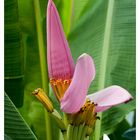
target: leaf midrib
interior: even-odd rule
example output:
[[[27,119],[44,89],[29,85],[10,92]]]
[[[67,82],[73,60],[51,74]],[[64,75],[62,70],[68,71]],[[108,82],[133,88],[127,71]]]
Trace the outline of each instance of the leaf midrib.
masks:
[[[99,75],[100,75],[99,78],[98,89],[100,90],[104,88],[105,86],[105,79],[107,67],[108,54],[110,45],[110,40],[111,32],[112,20],[113,14],[114,2],[116,1],[112,0],[109,0],[108,2],[108,6],[106,20],[105,29],[104,36],[103,45],[102,49],[101,56]],[[97,121],[95,128],[95,139],[98,140],[100,139],[101,128],[102,118],[102,113],[99,113],[98,116],[100,117],[100,121]]]

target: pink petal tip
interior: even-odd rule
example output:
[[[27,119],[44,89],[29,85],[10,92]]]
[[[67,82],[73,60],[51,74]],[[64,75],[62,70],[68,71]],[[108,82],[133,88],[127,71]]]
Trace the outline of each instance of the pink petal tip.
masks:
[[[48,66],[49,76],[50,78],[61,79],[59,78],[67,79],[72,78],[74,70],[74,64],[68,43],[66,39],[60,19],[59,15],[55,6],[52,0],[49,0],[47,11],[47,54]]]
[[[99,112],[104,111],[112,107],[113,106],[123,103],[130,101],[132,98],[133,100],[133,98],[128,91],[123,88],[119,86],[113,85],[115,86],[111,86],[95,93],[87,96],[87,98],[88,98],[96,104],[97,104],[96,108],[96,112]]]

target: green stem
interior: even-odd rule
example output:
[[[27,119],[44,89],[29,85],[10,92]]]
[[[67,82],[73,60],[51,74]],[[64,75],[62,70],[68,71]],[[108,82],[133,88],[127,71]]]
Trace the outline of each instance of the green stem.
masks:
[[[89,140],[89,136],[86,136],[84,140]]]
[[[81,124],[79,127],[77,139],[78,140],[82,139],[81,138],[82,132],[84,125],[85,124]]]
[[[85,139],[88,126],[85,125],[83,128],[81,136],[81,139],[79,140],[84,140]]]
[[[64,122],[67,128],[68,124],[67,116],[64,112],[63,114],[64,118]]]
[[[104,38],[103,47],[101,56],[102,56],[101,60],[100,71],[99,86],[99,90],[104,88],[105,86],[105,81],[106,69],[108,57],[109,48],[110,44],[111,29],[112,23],[113,12],[114,4],[114,0],[109,0],[108,3],[108,7],[106,21],[105,29]],[[100,121],[97,121],[95,127],[95,136],[93,140],[100,140],[101,125],[102,117],[102,113],[99,113]]]
[[[95,138],[92,140],[100,140],[100,135],[101,127],[102,113],[98,113],[98,115],[100,118],[100,120],[97,120],[95,126],[95,136],[94,134]]]
[[[68,126],[67,135],[68,140],[72,140],[73,136],[73,126],[69,124]]]
[[[49,92],[49,85],[48,80],[46,60],[45,46],[47,46],[43,43],[45,42],[44,40],[43,33],[41,16],[40,5],[39,0],[33,0],[35,14],[36,24],[37,31],[37,35],[39,50],[40,61],[41,73],[42,82],[42,86],[45,92],[46,90],[47,92],[48,94]],[[46,127],[47,134],[47,138],[45,139],[50,140],[52,139],[51,134],[51,130],[50,119],[49,115],[47,111],[45,111]]]
[[[64,140],[67,140],[67,131],[66,131],[62,132],[62,133]]]
[[[75,126],[73,130],[73,140],[78,140],[78,126]]]

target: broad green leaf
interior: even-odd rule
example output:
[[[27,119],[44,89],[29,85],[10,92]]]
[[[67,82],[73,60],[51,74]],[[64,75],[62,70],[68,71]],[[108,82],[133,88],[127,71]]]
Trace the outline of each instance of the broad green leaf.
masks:
[[[12,140],[9,136],[5,134],[4,137],[5,140]]]
[[[135,108],[134,100],[133,102],[128,104],[120,105],[116,107],[112,108],[109,110],[103,113],[102,129],[102,133],[110,134],[111,133],[114,131],[114,127],[118,124],[124,119],[126,114],[127,114]]]
[[[135,107],[135,1],[129,0],[98,0],[91,6],[89,11],[85,13],[77,23],[77,24],[74,28],[69,37],[69,41],[74,59],[76,60],[80,54],[85,53],[90,54],[93,58],[95,62],[96,68],[96,77],[91,86],[88,93],[92,93],[102,88],[112,85],[120,85],[126,89],[134,96],[134,100],[127,104],[121,105],[113,108],[103,113],[102,126],[102,133],[110,134],[113,130],[114,127],[124,119],[126,114],[133,110]]]
[[[73,5],[72,18],[71,16],[72,20],[72,27],[77,24],[77,21],[81,18],[81,14],[82,15],[84,10],[88,5],[90,3],[92,5],[90,2],[93,2],[95,0],[89,1],[91,0],[73,0]],[[86,13],[88,11],[87,9]]]
[[[22,117],[18,111],[15,106],[7,95],[5,93],[4,98],[5,105],[4,109],[5,121],[4,119],[5,127],[5,139],[10,140],[24,140],[28,139],[33,140],[37,140],[35,136],[31,130]]]
[[[21,105],[22,107],[23,99],[23,93],[24,87],[23,83],[24,71],[24,48],[23,48],[21,35],[19,22],[18,7],[18,1],[16,0],[5,0],[5,19],[4,17],[5,23],[5,30],[4,34],[5,38],[5,48],[4,46],[5,54],[5,90],[16,106],[20,107]]]
[[[60,14],[63,26],[66,36],[69,34],[71,27],[72,12],[73,0],[64,0],[60,1],[61,3],[61,7]]]

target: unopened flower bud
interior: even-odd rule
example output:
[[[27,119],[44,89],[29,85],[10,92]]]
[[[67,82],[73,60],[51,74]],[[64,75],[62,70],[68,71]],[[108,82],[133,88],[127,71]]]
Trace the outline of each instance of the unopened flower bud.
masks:
[[[39,88],[37,89],[33,92],[32,91],[33,95],[35,95],[40,102],[44,105],[48,112],[53,112],[53,108],[54,109],[51,101],[48,97],[43,90],[44,89]]]

